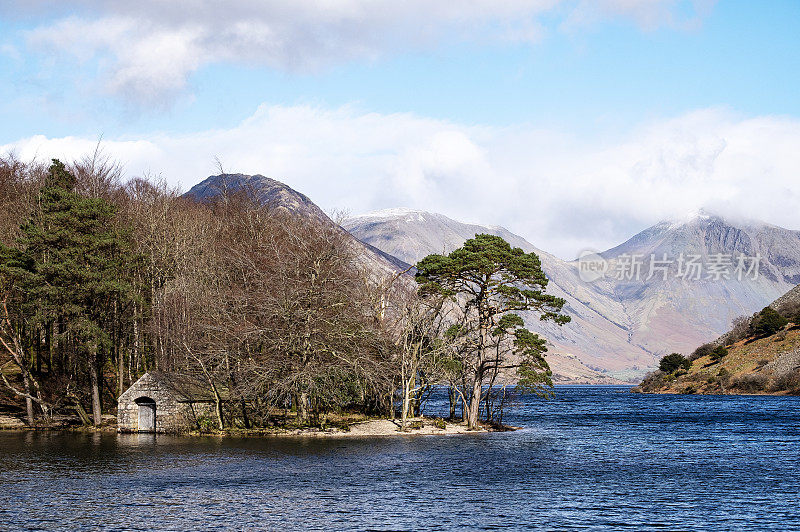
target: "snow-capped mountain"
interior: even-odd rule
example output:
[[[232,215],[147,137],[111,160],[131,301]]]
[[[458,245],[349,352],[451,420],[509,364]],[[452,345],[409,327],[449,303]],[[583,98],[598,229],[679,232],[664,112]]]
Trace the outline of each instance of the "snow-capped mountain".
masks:
[[[734,318],[760,310],[800,282],[800,233],[757,221],[728,218],[702,211],[693,216],[679,220],[661,222],[602,254],[610,262],[609,279],[594,285],[595,290],[619,301],[631,319],[632,342],[654,352],[663,353],[667,351],[689,352],[696,346],[725,332]],[[638,272],[632,272],[631,264],[639,261]]]

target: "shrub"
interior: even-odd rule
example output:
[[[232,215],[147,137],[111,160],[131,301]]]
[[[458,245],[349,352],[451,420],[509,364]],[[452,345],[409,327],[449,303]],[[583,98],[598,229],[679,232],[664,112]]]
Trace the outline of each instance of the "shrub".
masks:
[[[733,344],[748,337],[750,333],[752,320],[753,318],[749,316],[741,316],[734,319],[730,331],[724,335],[723,339],[725,344]]]
[[[710,356],[713,361],[718,361],[727,356],[729,352],[728,349],[723,346],[718,346],[711,351]]]
[[[682,354],[677,353],[673,353],[663,357],[660,361],[659,365],[659,369],[665,373],[672,373],[681,368],[688,369],[691,367],[691,362],[685,358]]]
[[[784,317],[790,322],[796,326],[800,324],[800,301],[795,301],[785,305],[779,310],[780,314]]]
[[[796,394],[800,394],[800,368],[797,368],[790,372],[783,374],[774,381],[771,387],[771,391],[775,392],[786,391],[796,395]]]
[[[665,375],[661,370],[657,370],[646,375],[643,380],[637,388],[639,391],[646,392],[657,391],[665,385]]]
[[[763,374],[748,374],[740,377],[732,383],[732,387],[737,389],[746,393],[752,393],[765,391],[769,382],[769,378]]]
[[[711,354],[714,349],[714,344],[708,343],[700,346],[690,355],[689,360],[693,361],[703,357]]]
[[[439,417],[437,417],[433,419],[433,425],[438,428],[443,430],[446,429],[446,423],[444,419]]]
[[[766,307],[755,316],[751,324],[751,331],[753,335],[760,336],[769,336],[775,334],[788,324],[788,320],[782,316],[776,311],[770,307]]]
[[[212,432],[216,429],[216,425],[214,421],[210,416],[204,414],[197,416],[196,421],[197,427],[200,433],[208,433]]]

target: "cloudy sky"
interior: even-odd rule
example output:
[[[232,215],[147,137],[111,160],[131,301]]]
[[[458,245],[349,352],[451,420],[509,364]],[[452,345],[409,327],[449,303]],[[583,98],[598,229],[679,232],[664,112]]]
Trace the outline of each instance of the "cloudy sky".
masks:
[[[324,209],[361,213],[382,208],[407,207],[439,212],[466,221],[505,226],[544,249],[569,259],[585,248],[605,249],[662,219],[680,217],[701,208],[800,230],[800,1],[633,0],[404,0],[234,0],[220,1],[0,0],[0,152],[12,151],[24,159],[73,158],[91,151],[101,137],[104,151],[122,162],[129,176],[158,175],[185,189],[215,172],[217,157],[227,171],[265,174],[306,193]]]

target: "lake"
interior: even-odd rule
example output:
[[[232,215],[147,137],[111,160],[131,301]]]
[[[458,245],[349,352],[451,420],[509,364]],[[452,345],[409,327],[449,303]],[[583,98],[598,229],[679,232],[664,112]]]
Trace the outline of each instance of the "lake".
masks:
[[[70,529],[83,528],[139,530],[229,529],[446,530],[477,529],[589,530],[616,529],[647,530],[737,530],[800,529],[800,397],[672,396],[630,394],[625,387],[592,387],[558,387],[555,400],[525,399],[505,420],[524,429],[513,432],[440,437],[412,436],[367,439],[189,438],[166,436],[62,433],[0,433],[0,529]],[[427,406],[429,414],[446,408],[438,399]]]

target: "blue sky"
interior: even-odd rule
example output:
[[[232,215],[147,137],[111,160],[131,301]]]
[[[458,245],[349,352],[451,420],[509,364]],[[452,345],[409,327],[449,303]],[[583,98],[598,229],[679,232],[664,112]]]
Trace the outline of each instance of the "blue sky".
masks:
[[[800,219],[772,213],[770,194],[797,201],[790,170],[797,161],[793,144],[800,116],[800,2],[631,0],[466,2],[458,9],[412,0],[400,6],[368,0],[304,1],[291,6],[271,0],[233,0],[224,9],[203,1],[182,10],[163,1],[145,0],[136,9],[101,0],[20,3],[0,1],[0,148],[27,156],[77,156],[102,136],[108,152],[123,161],[129,174],[154,173],[186,188],[212,172],[215,155],[233,169],[268,174],[302,190],[327,209],[367,210],[402,206],[432,210],[478,222],[504,225],[565,257],[582,247],[611,245],[649,223],[702,206],[800,228]],[[769,183],[769,195],[754,200],[746,188],[755,182]],[[517,203],[498,191],[485,202],[486,188],[501,182]],[[524,191],[535,191],[540,211],[532,214]],[[580,215],[564,221],[565,201]]]

